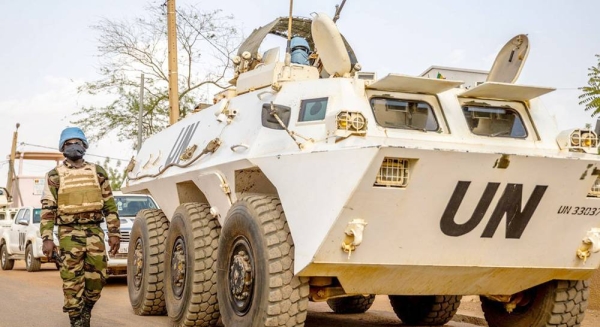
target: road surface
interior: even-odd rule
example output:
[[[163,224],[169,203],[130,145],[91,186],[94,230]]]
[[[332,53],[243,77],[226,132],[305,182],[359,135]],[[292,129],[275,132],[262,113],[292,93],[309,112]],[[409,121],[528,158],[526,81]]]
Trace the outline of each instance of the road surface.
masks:
[[[52,264],[42,264],[42,271],[30,273],[26,271],[23,261],[16,261],[13,271],[0,271],[0,327],[30,327],[46,326],[50,327],[69,326],[68,316],[62,312],[62,299],[61,280],[57,271]],[[134,315],[129,304],[126,281],[124,278],[110,279],[102,293],[102,297],[93,312],[92,327],[142,326],[147,327],[169,327],[169,319],[165,316],[142,317]],[[354,327],[375,326],[379,327],[396,326],[405,326],[396,317],[388,303],[387,297],[378,297],[373,307],[366,314],[346,315],[334,315],[325,303],[310,303],[306,327]],[[447,327],[473,327],[473,324],[450,322]]]

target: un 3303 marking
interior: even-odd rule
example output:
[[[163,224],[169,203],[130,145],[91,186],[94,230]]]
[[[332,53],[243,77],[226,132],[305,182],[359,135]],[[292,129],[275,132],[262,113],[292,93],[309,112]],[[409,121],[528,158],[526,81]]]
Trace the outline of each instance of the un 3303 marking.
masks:
[[[561,205],[558,210],[556,214],[569,215],[580,215],[595,216],[600,215],[600,207],[591,207],[573,206]]]

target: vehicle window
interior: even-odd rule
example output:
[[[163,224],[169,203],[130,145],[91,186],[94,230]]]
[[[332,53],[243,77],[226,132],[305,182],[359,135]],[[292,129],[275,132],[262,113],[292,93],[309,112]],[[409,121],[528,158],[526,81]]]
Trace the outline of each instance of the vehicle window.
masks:
[[[5,220],[7,218],[5,214],[6,213],[0,213],[0,220]]]
[[[527,138],[527,132],[520,116],[518,112],[511,108],[492,107],[482,106],[463,106],[463,112],[471,132],[477,135],[495,137],[523,138]]]
[[[15,218],[14,222],[16,223],[24,216],[25,210],[26,209],[21,209],[23,210],[19,210],[16,216],[15,217]]]
[[[375,97],[370,100],[371,107],[374,113],[375,119],[378,125],[388,128],[421,130],[426,131],[438,131],[439,125],[431,107],[427,102],[415,100],[407,100]]]
[[[41,221],[41,209],[34,209],[33,212],[33,223],[40,223]]]
[[[21,220],[25,220],[27,221],[30,219],[28,219],[30,216],[30,210],[28,209],[24,212],[26,213],[22,216]]]
[[[302,122],[309,121],[314,121],[323,120],[325,117],[328,102],[328,98],[319,98],[315,99],[307,99],[301,101],[301,106],[298,121]]]
[[[137,215],[137,212],[143,209],[156,209],[158,208],[154,201],[148,196],[115,196],[115,199],[117,206],[119,216],[124,217],[133,217]]]

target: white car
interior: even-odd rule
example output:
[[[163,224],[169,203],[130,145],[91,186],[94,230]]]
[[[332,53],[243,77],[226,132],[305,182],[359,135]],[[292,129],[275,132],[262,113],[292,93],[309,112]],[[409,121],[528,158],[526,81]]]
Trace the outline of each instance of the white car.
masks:
[[[41,209],[32,207],[21,207],[9,226],[2,225],[0,237],[0,262],[2,270],[11,270],[14,265],[14,260],[25,260],[27,272],[39,271],[42,263],[54,263],[58,269],[59,264],[45,256],[42,251],[42,241],[40,233],[40,219]],[[58,243],[57,238],[54,243]]]
[[[127,272],[127,262],[129,239],[130,234],[133,223],[138,211],[145,209],[158,209],[158,205],[154,201],[151,196],[140,194],[130,194],[124,195],[120,192],[116,191],[113,193],[117,207],[120,220],[121,243],[120,248],[117,254],[113,256],[108,253],[110,247],[108,243],[108,236],[106,222],[100,224],[105,232],[105,239],[108,259],[107,274],[109,277],[116,276],[125,276]]]

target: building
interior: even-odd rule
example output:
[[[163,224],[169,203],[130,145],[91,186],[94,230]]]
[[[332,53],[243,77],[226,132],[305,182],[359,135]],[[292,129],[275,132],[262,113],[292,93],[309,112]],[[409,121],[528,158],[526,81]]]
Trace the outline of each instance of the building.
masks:
[[[63,154],[59,152],[15,152],[15,159],[18,160],[19,171],[12,176],[11,190],[8,190],[12,198],[12,202],[8,207],[16,208],[24,206],[30,206],[39,207],[42,193],[44,188],[45,179],[45,175],[37,176],[23,175],[23,160],[55,161],[57,166],[64,158]]]
[[[420,77],[444,79],[459,81],[463,81],[464,83],[461,87],[468,89],[472,88],[486,81],[488,76],[489,71],[458,68],[447,67],[437,66],[431,66],[420,75]]]

